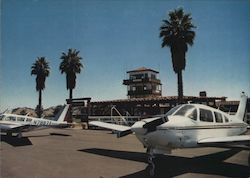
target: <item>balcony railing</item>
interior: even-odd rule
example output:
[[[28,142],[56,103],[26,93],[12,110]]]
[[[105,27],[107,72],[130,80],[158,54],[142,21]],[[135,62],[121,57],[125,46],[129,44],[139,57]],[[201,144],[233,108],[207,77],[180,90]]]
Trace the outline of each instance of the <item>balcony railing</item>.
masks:
[[[123,84],[126,85],[132,84],[135,83],[145,83],[150,82],[154,83],[161,84],[161,81],[159,79],[149,78],[143,78],[139,79],[129,79],[123,80]]]

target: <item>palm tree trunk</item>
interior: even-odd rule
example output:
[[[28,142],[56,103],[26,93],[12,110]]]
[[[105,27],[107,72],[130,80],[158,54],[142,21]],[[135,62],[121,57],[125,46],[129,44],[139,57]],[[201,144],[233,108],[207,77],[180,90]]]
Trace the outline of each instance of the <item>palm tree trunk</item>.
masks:
[[[73,97],[73,89],[69,89],[69,99],[71,100]]]
[[[70,106],[69,113],[69,117],[67,118],[67,122],[70,123],[74,122],[73,121],[72,116],[72,109]],[[73,96],[73,89],[69,89],[69,96],[70,102],[72,100]]]
[[[177,74],[178,82],[178,102],[181,103],[183,102],[183,83],[182,74],[182,70],[179,70]]]
[[[39,93],[39,98],[38,109],[39,107],[38,112],[38,117],[40,118],[42,114],[42,91],[40,88]]]

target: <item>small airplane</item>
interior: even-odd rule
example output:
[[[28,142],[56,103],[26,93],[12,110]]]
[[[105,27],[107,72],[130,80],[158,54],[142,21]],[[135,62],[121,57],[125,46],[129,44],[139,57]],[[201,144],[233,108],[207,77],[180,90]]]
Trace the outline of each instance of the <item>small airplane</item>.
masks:
[[[65,105],[63,109],[59,112],[55,118],[55,120],[50,120],[48,119],[31,117],[27,115],[20,115],[4,113],[0,114],[0,132],[3,133],[7,133],[7,136],[12,136],[12,133],[17,133],[18,138],[22,138],[22,132],[32,130],[36,128],[46,127],[44,128],[51,127],[60,128],[69,126],[67,122],[65,121],[64,120],[66,116],[69,109],[69,105]]]
[[[250,144],[250,135],[244,135],[249,127],[248,124],[243,121],[245,114],[247,101],[247,97],[243,91],[241,99],[236,115],[230,115],[220,110],[201,104],[184,104],[176,106],[169,111],[162,117],[148,118],[134,123],[131,127],[127,126],[113,124],[96,121],[89,122],[90,125],[96,126],[108,129],[115,130],[118,138],[134,133],[139,140],[147,150],[149,167],[151,176],[155,175],[155,166],[153,160],[156,154],[170,154],[172,149],[183,148],[188,148],[206,146],[222,145],[235,143],[238,144]]]

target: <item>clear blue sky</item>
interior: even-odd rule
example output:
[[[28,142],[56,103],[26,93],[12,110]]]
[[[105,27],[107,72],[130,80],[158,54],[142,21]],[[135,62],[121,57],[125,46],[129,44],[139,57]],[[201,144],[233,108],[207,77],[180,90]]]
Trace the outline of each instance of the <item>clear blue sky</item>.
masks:
[[[68,96],[65,81],[65,75],[60,75],[59,66],[61,53],[67,51],[68,48],[74,48],[80,51],[85,67],[81,74],[77,76],[77,85],[74,93],[74,97],[92,97],[92,100],[105,100],[126,98],[126,87],[122,85],[122,81],[126,76],[126,71],[142,66],[155,69],[160,71],[160,78],[163,84],[163,95],[172,96],[177,94],[177,78],[172,69],[170,50],[161,46],[161,40],[159,36],[159,29],[163,19],[167,17],[168,12],[178,7],[183,7],[185,12],[192,13],[193,23],[197,26],[194,44],[188,51],[186,69],[183,73],[184,77],[184,95],[198,95],[199,91],[206,90],[209,96],[225,96],[231,99],[238,99],[241,91],[245,91],[250,96],[250,0],[228,1],[204,1],[181,1],[131,0],[127,1],[115,0],[111,1],[75,0],[1,0],[1,39],[0,80],[0,110],[24,106],[35,107],[38,101],[38,94],[35,89],[35,76],[30,76],[30,67],[37,57],[45,56],[48,60],[51,68],[51,73],[46,82],[46,88],[43,93],[43,108],[59,104],[63,104]]]

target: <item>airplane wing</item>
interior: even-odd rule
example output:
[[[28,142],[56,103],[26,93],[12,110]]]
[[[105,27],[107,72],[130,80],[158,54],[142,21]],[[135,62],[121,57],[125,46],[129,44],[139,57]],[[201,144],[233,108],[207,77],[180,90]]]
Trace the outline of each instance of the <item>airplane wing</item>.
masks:
[[[92,121],[88,123],[91,125],[92,125],[108,129],[119,131],[123,131],[130,130],[131,128],[127,126],[114,124],[106,123],[98,121]]]
[[[12,131],[13,132],[18,131],[29,128],[30,126],[30,124],[2,124],[0,125],[1,131]]]
[[[208,138],[202,139],[198,141],[198,144],[223,144],[227,143],[244,144],[250,144],[250,135],[241,135],[237,136],[233,136],[221,137]]]
[[[128,134],[132,133],[131,129],[132,128],[127,126],[121,125],[113,124],[101,122],[99,121],[92,121],[88,123],[91,125],[96,126],[112,130],[118,131],[117,136],[118,138],[124,136],[128,135]]]

